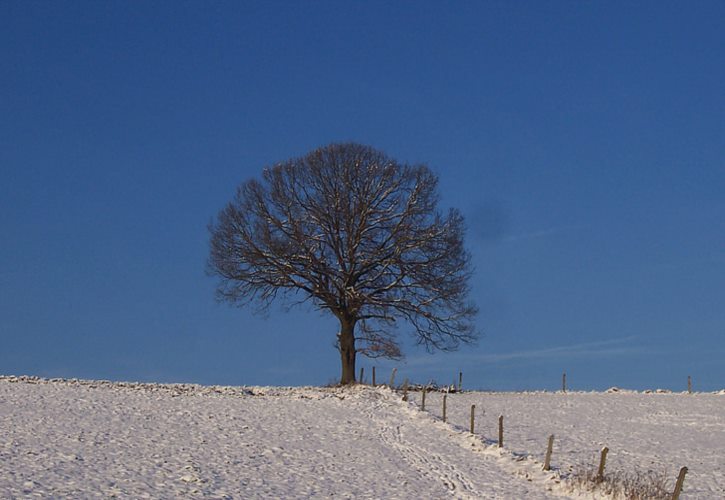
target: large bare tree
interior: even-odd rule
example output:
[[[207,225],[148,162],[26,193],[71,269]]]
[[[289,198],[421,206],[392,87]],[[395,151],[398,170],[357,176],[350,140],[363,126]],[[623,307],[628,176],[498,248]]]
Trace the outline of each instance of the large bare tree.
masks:
[[[208,270],[219,278],[217,297],[236,305],[255,303],[265,309],[280,296],[293,296],[296,302],[310,301],[318,309],[330,311],[341,323],[336,342],[342,365],[341,384],[355,383],[356,353],[377,357],[398,358],[402,355],[396,335],[396,324],[400,319],[411,329],[417,342],[431,349],[450,350],[475,339],[473,320],[477,310],[467,299],[471,274],[470,257],[464,247],[464,224],[462,214],[453,209],[442,215],[438,210],[437,178],[425,165],[403,165],[371,147],[355,144],[333,144],[263,170],[261,181],[254,179],[239,185],[235,197],[210,225],[211,247]]]

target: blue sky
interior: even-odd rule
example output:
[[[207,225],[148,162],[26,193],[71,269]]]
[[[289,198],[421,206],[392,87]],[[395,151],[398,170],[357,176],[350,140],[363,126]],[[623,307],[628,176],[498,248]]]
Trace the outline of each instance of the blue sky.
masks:
[[[698,390],[725,388],[725,42],[724,2],[41,2],[2,1],[0,9],[0,373],[221,384],[324,384],[339,377],[339,357],[333,347],[336,321],[310,309],[274,309],[265,317],[214,303],[214,280],[205,275],[209,222],[231,198],[237,185],[269,165],[331,142],[352,141],[369,144],[404,162],[424,162],[440,175],[442,204],[462,209],[469,225],[467,240],[475,267],[473,298],[480,307],[480,343],[455,353],[430,355],[408,343],[403,363],[376,362],[381,371],[397,366],[401,377],[450,383],[461,369],[467,386],[491,389],[556,389],[565,370],[572,389],[600,389],[609,387],[685,389],[688,374]]]

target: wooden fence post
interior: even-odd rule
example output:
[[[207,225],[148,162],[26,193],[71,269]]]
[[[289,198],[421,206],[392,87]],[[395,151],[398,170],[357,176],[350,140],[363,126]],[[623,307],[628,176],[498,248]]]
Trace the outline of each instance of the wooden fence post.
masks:
[[[372,386],[375,387],[376,385],[376,368],[374,365],[372,368]]]
[[[688,471],[688,467],[682,467],[680,470],[672,497],[672,500],[678,500],[682,489],[685,476]]]
[[[550,435],[548,439],[548,443],[543,470],[548,471],[550,470],[550,462],[553,448],[554,434]]]
[[[470,416],[470,433],[474,435],[475,415],[475,405],[471,405]]]
[[[596,478],[598,481],[602,481],[604,477],[604,473],[606,461],[606,457],[609,450],[606,446],[601,450],[600,462]]]
[[[427,387],[424,387],[422,393],[422,398],[421,411],[425,411],[425,407],[426,397]]]
[[[362,384],[364,383],[364,367],[361,367],[360,370],[360,374],[359,383]]]
[[[462,380],[463,376],[462,372],[463,371],[459,372],[459,379],[458,388],[458,392],[461,392],[462,390]]]
[[[564,372],[562,378],[562,392],[566,393],[566,372]]]
[[[403,385],[403,401],[408,401],[408,379],[406,378]]]
[[[498,421],[498,446],[499,448],[503,447],[503,426],[504,416],[500,414]]]
[[[692,376],[688,375],[688,393],[691,394],[692,392],[692,382],[691,377]]]
[[[446,422],[447,399],[447,395],[445,394],[443,395],[442,412],[442,418],[443,422]]]
[[[389,386],[392,390],[394,387],[394,380],[397,370],[397,368],[393,368],[389,382]]]

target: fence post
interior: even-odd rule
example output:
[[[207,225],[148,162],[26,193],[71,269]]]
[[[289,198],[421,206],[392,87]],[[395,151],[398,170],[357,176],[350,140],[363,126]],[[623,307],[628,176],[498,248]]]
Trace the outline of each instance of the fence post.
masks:
[[[688,375],[688,393],[691,394],[692,392],[692,382],[691,377],[692,376]]]
[[[604,473],[606,461],[606,457],[609,450],[606,446],[601,450],[600,462],[597,475],[596,477],[597,481],[602,481],[604,477]]]
[[[688,467],[682,467],[680,470],[672,497],[672,500],[678,500],[682,489],[685,476],[688,471]]]
[[[446,422],[447,399],[447,395],[445,394],[443,395],[442,418],[443,422]]]
[[[375,387],[376,385],[376,368],[374,365],[372,368],[372,386]]]
[[[361,367],[360,370],[360,374],[359,383],[362,384],[364,383],[364,367]]]
[[[562,392],[566,393],[566,372],[564,372],[562,378]]]
[[[548,471],[550,470],[550,462],[553,448],[554,434],[550,435],[548,439],[548,443],[543,470]]]
[[[499,448],[503,447],[503,426],[504,416],[500,414],[498,421],[498,446]]]
[[[426,397],[427,387],[424,387],[422,393],[422,398],[421,411],[425,411],[425,407]]]
[[[475,405],[471,405],[470,416],[470,433],[474,435],[475,413]]]
[[[393,390],[394,380],[397,370],[397,368],[393,368],[389,382],[389,387]]]
[[[458,388],[458,392],[461,392],[462,390],[462,380],[463,376],[462,372],[463,371],[459,372],[459,379]]]
[[[406,378],[403,385],[403,401],[408,401],[408,379]]]

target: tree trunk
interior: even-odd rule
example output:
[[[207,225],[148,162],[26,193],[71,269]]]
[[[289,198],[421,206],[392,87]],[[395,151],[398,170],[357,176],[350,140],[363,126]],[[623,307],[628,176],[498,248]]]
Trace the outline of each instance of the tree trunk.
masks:
[[[356,369],[355,365],[356,355],[354,331],[355,325],[354,320],[345,319],[340,321],[339,347],[342,366],[341,385],[355,384],[355,373]]]

